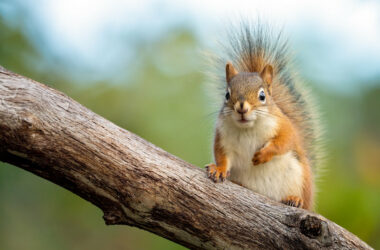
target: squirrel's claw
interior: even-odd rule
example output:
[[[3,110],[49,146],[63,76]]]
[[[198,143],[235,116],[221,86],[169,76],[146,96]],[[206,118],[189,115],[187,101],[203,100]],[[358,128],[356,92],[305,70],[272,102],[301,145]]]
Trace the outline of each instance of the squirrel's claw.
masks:
[[[207,173],[208,178],[212,179],[215,183],[219,182],[224,182],[229,175],[229,171],[227,171],[225,167],[216,166],[216,165],[212,163],[205,166]]]
[[[299,208],[303,206],[303,202],[302,198],[295,196],[289,196],[287,197],[281,201],[284,204],[295,207]]]

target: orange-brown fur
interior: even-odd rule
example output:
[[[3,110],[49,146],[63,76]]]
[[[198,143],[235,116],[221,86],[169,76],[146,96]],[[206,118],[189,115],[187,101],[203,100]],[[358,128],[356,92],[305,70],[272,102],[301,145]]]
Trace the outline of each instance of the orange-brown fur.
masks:
[[[268,162],[276,155],[280,155],[293,150],[296,154],[303,168],[304,179],[303,190],[303,197],[289,196],[282,202],[286,203],[292,200],[301,207],[305,209],[312,209],[312,180],[311,169],[308,162],[305,152],[302,147],[302,141],[299,135],[296,131],[290,120],[279,111],[272,107],[272,111],[278,118],[279,128],[277,131],[276,136],[269,141],[265,147],[256,152],[252,160],[253,165],[257,165]]]
[[[278,113],[279,118],[279,128],[276,136],[268,142],[266,146],[256,152],[252,160],[254,166],[270,161],[274,156],[282,154],[292,150],[297,154],[303,168],[304,177],[303,190],[303,197],[291,196],[286,197],[282,202],[286,204],[292,204],[297,207],[301,207],[310,210],[312,207],[312,178],[311,169],[309,165],[304,151],[301,146],[301,141],[298,134],[294,130],[293,126],[289,120],[285,116]],[[215,182],[224,181],[228,175],[227,157],[220,143],[220,135],[218,131],[216,131],[214,143],[214,155],[216,164],[211,164],[207,165],[209,177],[213,179]]]
[[[277,111],[275,115],[278,116],[278,125],[279,129],[277,131],[276,136],[269,141],[266,146],[259,151],[254,155],[253,161],[254,165],[261,164],[267,162],[273,158],[273,156],[283,154],[291,150],[295,150],[298,143],[298,139],[292,125],[290,121],[278,111]],[[299,155],[300,152],[295,152]]]
[[[206,167],[208,171],[208,176],[214,180],[216,182],[220,181],[219,180],[223,181],[227,178],[228,174],[228,160],[224,151],[220,143],[220,135],[218,131],[217,131],[215,136],[214,145],[214,155],[216,164],[211,163],[206,166]]]
[[[252,160],[253,165],[259,165],[270,161],[274,156],[284,154],[290,151],[294,151],[301,164],[304,178],[302,191],[302,197],[292,196],[288,196],[282,200],[284,203],[302,207],[309,210],[312,206],[311,202],[312,184],[310,168],[307,162],[307,158],[302,146],[302,141],[297,130],[290,119],[274,104],[268,106],[269,113],[275,117],[277,122],[277,129],[274,137],[267,141],[266,145],[255,153]],[[207,165],[208,175],[216,182],[225,180],[228,175],[228,159],[220,142],[220,132],[216,130],[214,145],[214,155],[216,164],[211,164]],[[249,93],[244,93],[245,99],[241,96],[231,96],[232,100],[228,104],[236,111],[247,109],[249,110],[260,105],[255,92],[252,88]],[[271,66],[267,65],[263,69],[260,75],[262,81],[267,83],[267,92],[271,93],[272,80],[273,76],[273,70]],[[238,73],[231,63],[227,63],[226,68],[226,79],[229,84]]]
[[[241,153],[234,148],[240,145],[251,145],[233,138],[240,138],[239,132],[232,137],[228,126],[222,126],[225,137],[221,138],[220,127],[228,115],[237,117],[241,114],[242,120],[247,109],[248,123],[255,120],[254,115],[248,116],[252,110],[257,110],[257,115],[264,111],[264,106],[268,116],[275,117],[275,123],[268,119],[269,131],[265,125],[259,132],[267,135],[258,139],[256,134],[250,135],[256,143],[253,143],[252,168],[259,167],[272,166],[269,173],[276,174],[276,165],[269,165],[276,155],[276,164],[280,158],[282,166],[291,166],[296,163],[298,172],[280,172],[289,173],[286,179],[291,181],[282,186],[278,185],[276,190],[286,190],[280,194],[283,203],[311,210],[313,206],[314,178],[312,166],[319,164],[320,154],[319,142],[321,135],[318,125],[318,118],[310,97],[303,87],[298,84],[298,80],[290,66],[290,59],[287,49],[286,41],[281,36],[272,34],[268,28],[259,23],[255,26],[243,22],[242,27],[231,33],[230,50],[225,52],[228,58],[220,58],[222,62],[227,59],[232,61],[236,68],[231,63],[227,63],[225,75],[227,89],[231,98],[225,102],[218,118],[214,144],[214,156],[216,164],[207,165],[209,176],[215,181],[224,180],[232,168],[231,176],[237,183],[241,177],[247,184],[252,176],[244,176],[246,170],[255,176],[267,178],[252,171],[246,159],[250,157],[251,152],[244,151],[245,147],[240,147]],[[263,88],[268,96],[266,106],[259,103],[257,95],[259,88]],[[292,191],[286,188],[292,183],[297,183],[297,195],[292,195]],[[263,192],[273,195],[271,186],[264,186]],[[257,123],[239,125],[243,131]],[[236,161],[236,157],[245,156],[243,162]],[[289,155],[293,158],[289,161],[281,155]],[[234,170],[234,164],[240,166],[239,170]],[[292,182],[292,177],[297,178],[298,182]],[[252,190],[257,187],[249,184]],[[238,176],[234,171],[241,171]],[[231,156],[231,150],[236,154]],[[233,145],[226,143],[231,141]],[[243,182],[238,184],[245,186]],[[274,195],[278,201],[278,195]],[[267,179],[263,179],[268,184]],[[224,141],[228,136],[228,140]]]
[[[302,164],[304,176],[303,193],[303,205],[302,207],[308,210],[312,210],[314,204],[313,203],[313,184],[312,173],[310,165],[306,162],[302,163]]]

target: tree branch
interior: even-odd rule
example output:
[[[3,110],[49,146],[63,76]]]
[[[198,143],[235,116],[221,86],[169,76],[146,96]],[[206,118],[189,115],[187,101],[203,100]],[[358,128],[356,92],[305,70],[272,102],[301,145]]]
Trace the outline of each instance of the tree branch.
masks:
[[[222,184],[215,184],[207,178],[204,171],[162,150],[132,133],[121,128],[92,112],[65,95],[47,86],[0,68],[0,160],[17,166],[62,186],[97,206],[103,211],[106,224],[122,224],[139,227],[191,248],[216,249],[288,248],[297,249],[313,248],[350,249],[356,248],[369,249],[368,245],[346,230],[319,215],[277,203],[228,181]]]

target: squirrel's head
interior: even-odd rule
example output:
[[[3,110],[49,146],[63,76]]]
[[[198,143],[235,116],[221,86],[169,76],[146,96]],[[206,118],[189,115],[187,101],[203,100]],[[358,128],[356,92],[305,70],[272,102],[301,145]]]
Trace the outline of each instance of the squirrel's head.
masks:
[[[226,68],[226,80],[227,84],[224,107],[223,106],[222,115],[226,116],[230,116],[238,127],[247,128],[252,127],[257,119],[261,117],[269,117],[268,109],[271,104],[271,87],[273,76],[273,68],[270,64],[266,65],[260,73],[244,72],[238,72],[231,63],[227,63]]]

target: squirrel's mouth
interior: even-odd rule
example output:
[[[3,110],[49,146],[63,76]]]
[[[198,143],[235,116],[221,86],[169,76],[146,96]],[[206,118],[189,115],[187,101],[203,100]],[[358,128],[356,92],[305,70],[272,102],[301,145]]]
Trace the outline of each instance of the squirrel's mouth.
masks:
[[[237,114],[236,112],[233,119],[236,124],[240,127],[249,127],[254,124],[253,123],[256,117],[254,115],[246,114]]]
[[[253,123],[255,119],[253,118],[255,117],[246,117],[245,115],[243,116],[235,117],[235,119],[233,119],[235,123],[238,127],[244,128],[248,128],[254,125],[253,124]]]
[[[242,117],[238,120],[240,123],[246,123],[251,121],[249,120],[247,120],[244,116],[240,116]]]
[[[250,121],[243,118],[237,121],[240,121],[238,122],[245,123]]]

